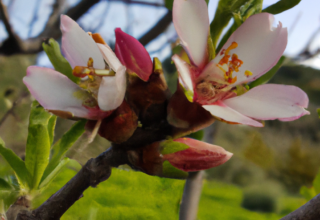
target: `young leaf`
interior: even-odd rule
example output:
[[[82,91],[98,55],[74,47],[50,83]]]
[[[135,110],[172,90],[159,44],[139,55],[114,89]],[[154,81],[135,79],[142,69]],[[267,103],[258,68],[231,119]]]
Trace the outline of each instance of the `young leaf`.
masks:
[[[164,161],[163,164],[162,176],[164,177],[176,179],[186,179],[188,176],[188,172],[183,171],[179,169],[178,169],[171,165],[169,161]]]
[[[83,133],[85,129],[84,130],[85,123],[86,125],[87,120],[81,120],[77,122],[70,128],[70,130],[65,133],[60,140],[55,143],[52,149],[52,156],[50,161],[45,171],[41,181],[42,182],[47,178],[54,169],[58,166],[60,161],[64,156],[67,151]]]
[[[26,168],[24,161],[21,160],[11,149],[5,148],[5,145],[2,139],[0,137],[0,153],[14,171],[20,184],[24,186],[27,186],[28,179],[28,175],[29,173],[27,169]]]
[[[285,59],[285,56],[282,56],[279,60],[277,64],[271,69],[266,73],[259,78],[249,84],[250,89],[259,85],[261,85],[267,83],[276,73],[281,66]]]
[[[56,123],[57,118],[58,117],[54,115],[49,119],[48,126],[48,131],[50,142],[51,145],[53,143],[54,135],[54,131]]]
[[[40,182],[42,176],[49,162],[50,150],[51,145],[50,141],[50,137],[48,131],[48,125],[50,118],[51,120],[52,115],[46,111],[35,101],[32,105],[29,120],[28,136],[27,141],[25,163],[26,167],[31,175],[32,179],[29,185],[31,189],[36,189]]]
[[[161,154],[163,155],[170,154],[187,149],[189,148],[189,146],[183,143],[172,141],[174,140],[165,140],[167,141],[162,141],[160,144],[161,150]]]
[[[47,177],[42,180],[39,186],[39,189],[42,189],[48,186],[53,180],[61,170],[70,160],[69,158],[64,158],[64,159],[60,161],[56,167],[52,171],[52,173],[51,171]]]
[[[10,190],[14,188],[5,180],[6,179],[1,178],[0,179],[0,190]]]
[[[264,9],[262,12],[267,12],[273,14],[278,14],[291,8],[295,6],[300,3],[301,0],[279,0],[278,2]]]
[[[60,51],[60,46],[58,42],[51,38],[47,43],[45,42],[42,44],[43,48],[51,62],[55,69],[57,71],[65,75],[71,80],[76,83],[80,80],[80,78],[73,75],[72,72],[73,71],[71,66],[67,60],[63,57]]]
[[[311,188],[307,188],[306,186],[302,186],[300,189],[300,193],[307,201],[311,200],[315,195],[316,197],[316,193],[313,187]]]
[[[237,13],[240,9],[240,7],[250,0],[220,0],[213,20],[211,24],[210,25],[210,32],[212,39],[213,44],[216,46],[222,32],[222,31],[228,24],[233,15],[233,13]]]
[[[203,139],[204,135],[204,130],[199,130],[199,131],[189,134],[188,137],[202,141],[201,140]]]

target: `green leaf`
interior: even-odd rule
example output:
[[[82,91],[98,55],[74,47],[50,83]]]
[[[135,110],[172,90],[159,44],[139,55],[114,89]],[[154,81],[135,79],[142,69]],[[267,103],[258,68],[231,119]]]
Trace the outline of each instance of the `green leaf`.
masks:
[[[223,29],[227,26],[232,17],[234,13],[237,13],[240,9],[240,7],[250,0],[220,0],[213,20],[210,25],[210,32],[212,39],[213,45],[216,46],[221,34]]]
[[[267,83],[276,73],[283,63],[285,59],[285,56],[282,56],[279,60],[277,64],[271,69],[266,73],[259,78],[249,84],[249,87],[250,89],[259,85],[261,85]]]
[[[267,12],[273,14],[278,14],[291,8],[295,6],[300,3],[301,0],[281,0],[276,3],[264,9],[263,12]]]
[[[28,178],[29,173],[25,165],[24,161],[20,160],[22,159],[16,155],[11,149],[5,148],[5,145],[2,139],[0,137],[0,153],[14,171],[16,175],[20,185],[24,186],[20,188],[23,188],[27,186]]]
[[[162,176],[167,178],[180,179],[186,179],[188,176],[188,172],[183,171],[178,169],[171,165],[169,161],[164,161],[163,163],[162,172]]]
[[[318,107],[317,112],[320,119],[320,108],[319,109]]]
[[[29,183],[30,189],[36,189],[39,184],[43,174],[49,162],[50,151],[51,145],[50,140],[50,136],[48,132],[48,126],[50,118],[53,116],[44,109],[35,101],[32,105],[29,120],[28,136],[27,141],[25,163],[27,168],[31,175],[32,179]]]
[[[306,186],[302,186],[300,189],[300,193],[305,199],[309,201],[310,200],[315,196],[317,195],[313,187],[311,188],[307,188]]]
[[[85,130],[84,128],[87,121],[87,120],[83,119],[75,123],[70,129],[70,130],[65,133],[60,140],[55,143],[52,149],[52,156],[50,161],[45,171],[41,182],[48,177],[53,170],[57,167],[67,151],[77,140],[83,133]]]
[[[13,188],[5,179],[1,178],[0,179],[0,190],[12,190]]]
[[[203,139],[204,135],[204,131],[203,130],[199,130],[199,131],[192,133],[189,135],[188,136],[188,137],[202,141],[201,140]]]
[[[42,189],[48,186],[54,179],[64,166],[67,165],[70,160],[69,158],[64,158],[64,159],[60,161],[56,167],[52,170],[53,171],[48,174],[50,175],[47,175],[45,179],[42,180],[39,186],[39,189]]]
[[[176,142],[172,140],[165,140],[160,143],[161,150],[161,154],[163,155],[170,154],[187,149],[189,148],[189,146],[185,144],[178,142]]]
[[[71,66],[67,60],[63,57],[60,51],[60,46],[58,42],[57,43],[53,38],[49,39],[48,43],[45,42],[42,44],[43,48],[51,62],[55,69],[57,71],[65,75],[71,80],[76,83],[79,82],[80,78],[73,75],[72,72],[73,71]]]
[[[54,131],[56,123],[57,118],[58,117],[54,115],[49,119],[48,126],[48,131],[50,143],[51,144],[53,143],[54,135]]]

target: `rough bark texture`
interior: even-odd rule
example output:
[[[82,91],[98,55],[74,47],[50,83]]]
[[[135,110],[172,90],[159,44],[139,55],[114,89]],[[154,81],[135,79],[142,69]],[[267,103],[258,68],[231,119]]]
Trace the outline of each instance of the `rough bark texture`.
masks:
[[[282,218],[280,219],[283,220],[319,220],[320,218],[320,194],[319,194],[316,196],[304,205],[302,206],[298,209],[293,212]]]

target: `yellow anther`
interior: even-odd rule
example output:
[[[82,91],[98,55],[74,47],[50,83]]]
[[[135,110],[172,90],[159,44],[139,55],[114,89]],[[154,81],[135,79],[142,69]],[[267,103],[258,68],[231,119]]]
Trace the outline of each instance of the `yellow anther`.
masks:
[[[238,47],[238,44],[236,42],[232,42],[230,46],[225,50],[225,55],[229,55],[230,50],[234,49]]]
[[[91,57],[88,59],[87,66],[89,67],[93,67],[93,59]]]
[[[244,74],[248,77],[252,75],[254,74],[251,72],[252,71],[246,70]]]

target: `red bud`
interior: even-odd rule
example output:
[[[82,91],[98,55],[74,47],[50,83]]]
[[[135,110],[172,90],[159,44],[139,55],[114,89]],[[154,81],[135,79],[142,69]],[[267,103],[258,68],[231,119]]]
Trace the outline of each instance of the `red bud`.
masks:
[[[116,28],[115,33],[116,39],[115,48],[115,52],[117,56],[121,62],[126,67],[129,74],[135,74],[143,80],[147,82],[152,72],[153,66],[150,56],[142,44],[138,40],[122,31],[120,28]]]

